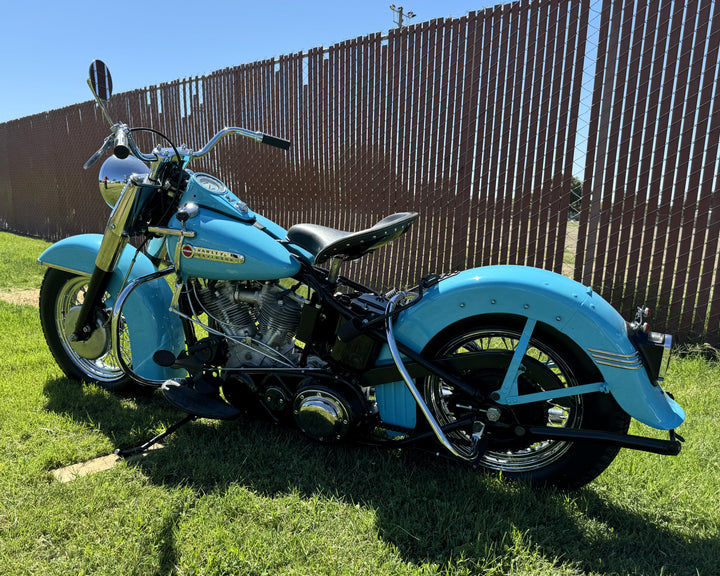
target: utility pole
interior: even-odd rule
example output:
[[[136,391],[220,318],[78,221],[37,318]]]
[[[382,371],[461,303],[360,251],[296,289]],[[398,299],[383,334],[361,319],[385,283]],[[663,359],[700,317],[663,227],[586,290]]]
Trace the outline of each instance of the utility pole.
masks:
[[[403,28],[403,18],[404,16],[410,19],[415,17],[415,12],[410,11],[404,14],[404,10],[402,6],[397,7],[393,4],[391,4],[390,9],[397,14],[397,18],[394,17],[394,21],[397,25],[397,28]]]

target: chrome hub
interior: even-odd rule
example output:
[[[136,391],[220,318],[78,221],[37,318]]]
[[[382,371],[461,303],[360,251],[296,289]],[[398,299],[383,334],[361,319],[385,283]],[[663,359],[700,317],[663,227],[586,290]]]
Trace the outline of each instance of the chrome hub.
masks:
[[[93,323],[94,325],[89,337],[83,340],[73,340],[70,336],[74,333],[81,306],[75,306],[66,313],[63,323],[63,329],[65,333],[65,339],[76,354],[83,358],[91,360],[95,360],[108,353],[110,349],[111,341],[109,326],[108,322],[104,322],[100,316],[96,317]]]

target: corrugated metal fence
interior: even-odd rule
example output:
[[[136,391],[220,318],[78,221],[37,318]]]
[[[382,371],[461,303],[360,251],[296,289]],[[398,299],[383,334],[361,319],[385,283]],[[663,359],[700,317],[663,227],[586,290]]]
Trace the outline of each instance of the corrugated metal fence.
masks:
[[[720,344],[720,293],[715,289],[720,215],[714,190],[719,174],[720,111],[716,95],[720,18],[714,1],[522,1],[452,19],[437,20],[275,59],[117,95],[109,107],[113,118],[162,131],[176,142],[199,148],[218,130],[232,124],[291,138],[294,147],[286,153],[238,139],[225,141],[195,169],[217,174],[255,210],[286,226],[305,221],[351,230],[369,226],[393,211],[418,210],[422,217],[404,240],[345,269],[345,273],[375,286],[412,284],[425,273],[499,263],[527,264],[564,272],[592,285],[628,316],[641,303],[666,312],[656,316],[654,327]],[[108,211],[96,191],[97,171],[79,169],[108,133],[105,122],[91,102],[0,124],[0,228],[51,239],[103,229]],[[132,80],[115,77],[116,87]],[[145,151],[155,142],[140,140]]]

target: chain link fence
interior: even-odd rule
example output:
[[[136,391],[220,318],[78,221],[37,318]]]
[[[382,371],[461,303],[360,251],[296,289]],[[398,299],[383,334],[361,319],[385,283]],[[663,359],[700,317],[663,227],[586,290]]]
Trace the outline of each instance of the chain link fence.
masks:
[[[720,293],[715,289],[720,221],[717,195],[720,106],[716,97],[720,20],[715,1],[522,0],[451,19],[440,19],[282,57],[116,95],[108,108],[113,118],[159,130],[176,142],[198,148],[224,126],[241,126],[292,139],[293,147],[285,153],[246,141],[227,139],[192,169],[216,174],[255,210],[287,227],[303,221],[350,230],[368,227],[392,212],[414,210],[422,216],[404,239],[346,268],[345,273],[378,288],[413,284],[424,274],[492,264],[518,264],[548,268],[591,285],[630,318],[641,303],[655,309],[653,328],[720,345]],[[53,240],[73,234],[102,231],[109,211],[97,192],[97,168],[85,172],[80,167],[104,139],[108,127],[93,103],[86,103],[0,124],[0,228]],[[145,151],[155,144],[148,139],[139,141]]]

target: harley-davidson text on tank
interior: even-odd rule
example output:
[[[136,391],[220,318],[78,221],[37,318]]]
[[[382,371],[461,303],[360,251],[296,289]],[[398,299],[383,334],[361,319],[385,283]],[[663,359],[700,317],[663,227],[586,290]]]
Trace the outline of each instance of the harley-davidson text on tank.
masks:
[[[235,264],[242,264],[246,261],[243,255],[234,253],[210,249],[193,246],[185,243],[182,247],[182,255],[186,258],[191,258]]]

